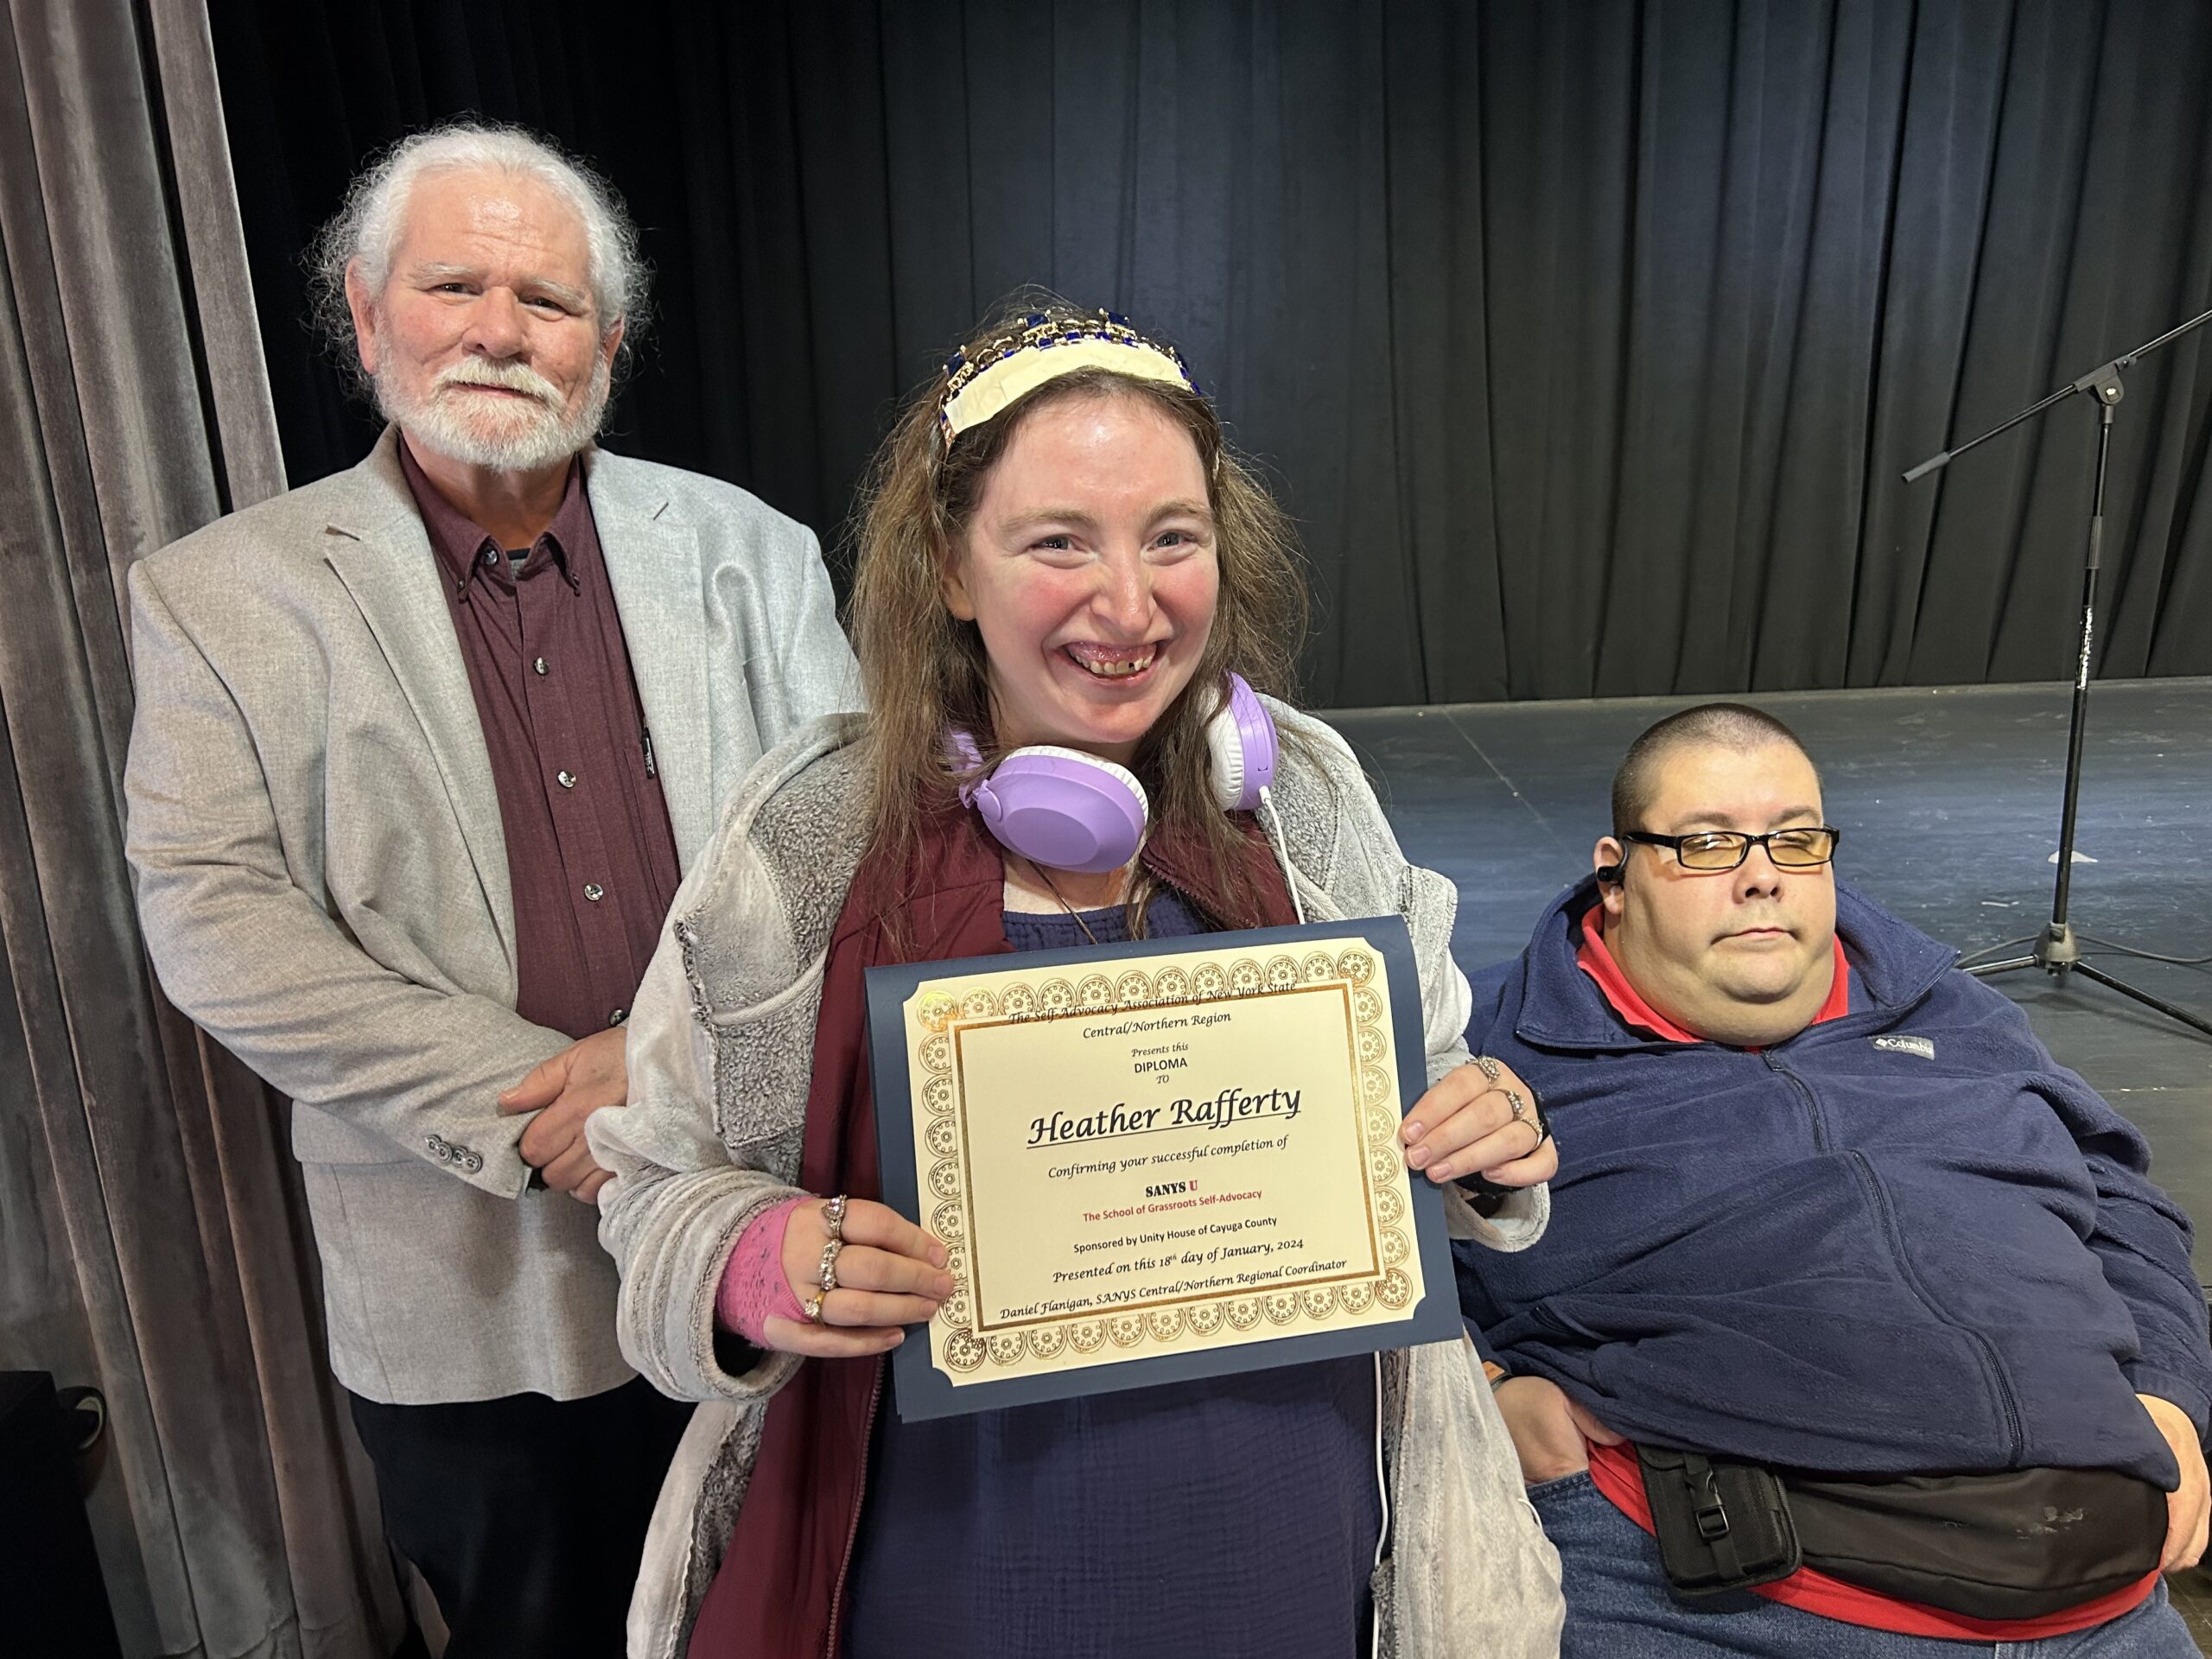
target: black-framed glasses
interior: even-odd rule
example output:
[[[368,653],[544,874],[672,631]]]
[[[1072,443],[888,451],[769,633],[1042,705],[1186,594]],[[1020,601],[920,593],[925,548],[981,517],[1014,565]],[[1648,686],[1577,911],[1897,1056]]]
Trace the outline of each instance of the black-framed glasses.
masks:
[[[1620,838],[1625,842],[1671,849],[1683,868],[1701,873],[1728,872],[1741,867],[1754,846],[1764,846],[1773,864],[1787,869],[1816,868],[1832,861],[1841,832],[1830,826],[1790,827],[1758,835],[1731,831],[1701,831],[1679,836],[1642,832],[1627,832]]]

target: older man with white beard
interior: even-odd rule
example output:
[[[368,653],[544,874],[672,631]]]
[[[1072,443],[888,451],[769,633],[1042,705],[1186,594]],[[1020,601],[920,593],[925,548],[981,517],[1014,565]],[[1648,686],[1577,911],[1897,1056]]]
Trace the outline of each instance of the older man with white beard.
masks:
[[[130,853],[149,956],[171,1000],[286,1096],[323,1268],[331,1361],[378,1472],[388,1532],[431,1586],[452,1634],[449,1654],[613,1655],[653,1499],[685,1418],[628,1370],[614,1339],[615,1271],[594,1237],[601,1170],[582,1133],[586,1116],[626,1100],[622,1024],[683,871],[709,834],[717,801],[759,754],[814,715],[854,705],[856,681],[814,537],[737,488],[594,447],[620,354],[642,313],[645,275],[632,225],[605,182],[525,132],[454,124],[404,140],[359,180],[316,251],[328,326],[391,424],[359,467],[224,519],[143,561],[130,574],[138,706],[126,776]]]

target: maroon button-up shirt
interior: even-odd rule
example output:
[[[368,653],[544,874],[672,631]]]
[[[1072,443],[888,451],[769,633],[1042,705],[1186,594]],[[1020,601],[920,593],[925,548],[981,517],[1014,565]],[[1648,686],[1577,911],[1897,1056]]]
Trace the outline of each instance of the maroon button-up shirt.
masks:
[[[677,855],[624,634],[578,462],[572,463],[563,499],[551,524],[530,549],[506,550],[440,493],[401,441],[402,468],[427,528],[481,724],[501,814],[517,930],[518,1013],[527,1020],[578,1039],[625,1020],[681,878]]]

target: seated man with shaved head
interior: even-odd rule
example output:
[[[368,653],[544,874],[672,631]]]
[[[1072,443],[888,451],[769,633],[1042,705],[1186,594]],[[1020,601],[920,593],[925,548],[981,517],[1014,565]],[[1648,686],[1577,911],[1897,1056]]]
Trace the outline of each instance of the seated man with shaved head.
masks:
[[[2196,1561],[2206,1545],[2205,1434],[2212,1364],[2188,1220],[2149,1179],[2143,1137],[2036,1039],[2014,1004],[1952,966],[1955,954],[1838,882],[1815,766],[1781,723],[1745,705],[1708,704],[1665,719],[1640,736],[1620,766],[1594,872],[1548,910],[1522,957],[1478,978],[1469,1045],[1532,1084],[1560,1146],[1543,1248],[1461,1260],[1462,1295],[1539,1513],[1564,1562],[1567,1655],[2183,1656],[2196,1652],[2159,1574]]]

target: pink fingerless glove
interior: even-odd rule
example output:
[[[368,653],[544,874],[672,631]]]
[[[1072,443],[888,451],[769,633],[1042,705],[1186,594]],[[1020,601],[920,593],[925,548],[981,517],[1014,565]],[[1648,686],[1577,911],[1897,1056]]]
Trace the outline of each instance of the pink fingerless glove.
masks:
[[[781,1262],[781,1252],[790,1217],[798,1206],[813,1200],[802,1195],[761,1211],[747,1225],[729,1258],[716,1292],[715,1310],[718,1323],[757,1347],[766,1346],[765,1322],[771,1315],[802,1322],[805,1318],[804,1309],[791,1290]]]

